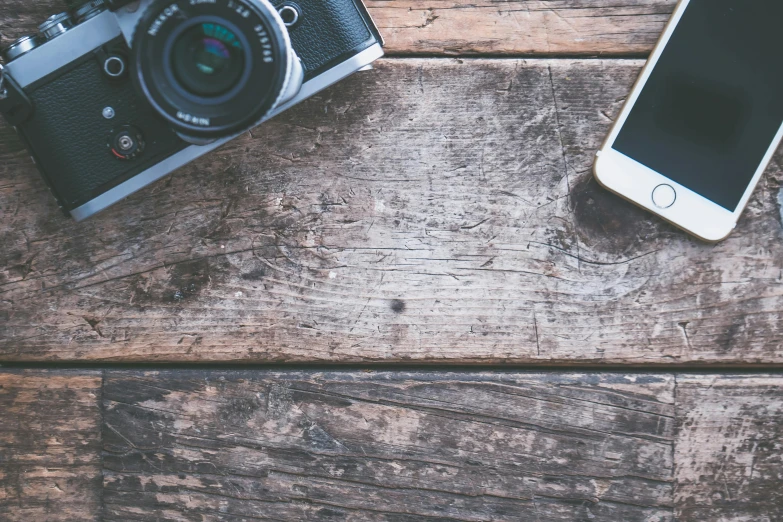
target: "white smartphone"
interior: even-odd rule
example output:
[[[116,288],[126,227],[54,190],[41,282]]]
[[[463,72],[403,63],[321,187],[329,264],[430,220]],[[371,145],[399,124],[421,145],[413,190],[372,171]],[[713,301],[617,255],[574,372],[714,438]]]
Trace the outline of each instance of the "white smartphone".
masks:
[[[731,233],[783,136],[783,0],[681,0],[601,150],[597,154],[594,172],[598,182],[606,188],[706,241],[720,241]]]

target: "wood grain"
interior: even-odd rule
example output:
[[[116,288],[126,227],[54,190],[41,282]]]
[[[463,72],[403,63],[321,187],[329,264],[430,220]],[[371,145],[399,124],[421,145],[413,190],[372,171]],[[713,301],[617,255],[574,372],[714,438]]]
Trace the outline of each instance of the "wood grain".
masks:
[[[466,4],[449,0],[431,0],[426,3],[415,0],[367,0],[366,4],[386,40],[388,53],[394,55],[439,54],[458,55],[645,55],[653,48],[677,0],[553,0],[509,0],[502,2],[483,0]],[[37,26],[50,15],[63,10],[63,2],[59,0],[4,0],[0,5],[0,31],[5,37],[5,44],[19,36],[35,31]]]
[[[375,71],[357,75],[88,222],[76,225],[60,214],[16,138],[6,129],[0,136],[0,360],[26,360],[332,362],[376,362],[662,364],[782,364],[783,254],[780,211],[781,157],[776,158],[733,236],[717,246],[703,244],[599,189],[589,175],[593,157],[642,64],[636,61],[564,60],[458,60],[401,59],[381,61]]]
[[[680,376],[677,380],[678,437],[675,456],[677,489],[675,495],[678,519],[683,522],[771,522],[783,519],[783,405],[780,376],[756,376],[748,379],[735,376]]]
[[[467,521],[672,521],[674,408],[672,376],[410,373],[263,372],[110,372],[105,387],[104,475],[106,520],[204,521],[223,520]]]
[[[489,0],[467,3],[450,0],[436,0],[423,3],[416,0],[369,0],[367,4],[388,44],[388,51],[395,55],[427,54],[468,55],[484,54],[505,55],[646,55],[658,40],[677,0],[643,0],[639,1],[575,0],[546,1],[536,0],[513,0],[500,2]]]
[[[101,372],[37,371],[2,372],[0,374],[0,520],[11,522],[49,521],[54,522],[82,522],[99,520],[101,491],[100,431],[101,417],[100,398]]]
[[[0,371],[0,521],[168,521],[312,520],[383,521],[508,520],[622,522],[773,522],[781,519],[783,407],[781,375],[698,375],[598,373],[287,371],[105,371],[105,381],[97,371],[4,371]]]

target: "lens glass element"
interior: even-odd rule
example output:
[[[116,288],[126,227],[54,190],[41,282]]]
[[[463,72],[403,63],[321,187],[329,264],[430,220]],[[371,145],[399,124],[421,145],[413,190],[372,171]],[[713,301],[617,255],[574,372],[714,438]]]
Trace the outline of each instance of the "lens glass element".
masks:
[[[242,44],[233,32],[219,23],[200,23],[183,32],[176,41],[173,48],[172,62],[176,78],[186,90],[197,96],[208,97],[220,96],[235,87],[241,78],[245,67],[245,55]]]
[[[195,143],[236,134],[258,123],[272,109],[283,93],[292,92],[301,85],[301,74],[290,74],[299,69],[288,33],[271,3],[265,0],[145,0],[143,11],[133,37],[133,69],[130,76],[137,89],[151,104],[157,113],[167,120],[183,139]]]

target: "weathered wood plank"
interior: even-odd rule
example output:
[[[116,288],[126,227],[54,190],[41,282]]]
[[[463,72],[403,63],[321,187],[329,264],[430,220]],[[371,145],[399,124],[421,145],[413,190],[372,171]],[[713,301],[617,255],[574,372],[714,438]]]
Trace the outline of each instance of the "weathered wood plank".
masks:
[[[85,224],[74,224],[60,214],[15,137],[6,129],[0,137],[0,360],[19,360],[437,362],[464,363],[719,363],[726,364],[783,363],[783,249],[780,212],[781,158],[774,161],[733,236],[718,246],[702,244],[599,189],[590,177],[592,158],[641,65],[638,61],[460,60],[405,59],[381,61],[375,71],[358,75]]]
[[[4,208],[7,242],[1,311],[9,317],[0,344],[9,358],[182,358],[300,360],[398,360],[405,359],[510,360],[605,359],[647,361],[710,359],[775,361],[779,356],[780,285],[780,248],[757,251],[764,238],[780,233],[775,204],[777,177],[769,177],[751,220],[728,242],[716,248],[699,245],[599,191],[584,176],[611,112],[637,71],[637,64],[492,61],[470,63],[414,60],[384,63],[380,69],[305,105],[264,128],[258,139],[244,138],[176,177],[87,224],[75,225],[60,217],[25,159],[6,153]],[[730,256],[758,256],[756,263],[727,262]],[[556,113],[552,86],[560,96],[561,114]],[[458,347],[469,340],[470,354]]]
[[[104,394],[104,496],[106,520],[206,521],[217,520],[427,520],[672,521],[674,406],[672,376],[320,372],[166,372],[108,372]]]
[[[68,521],[81,522],[99,520],[101,491],[100,431],[101,417],[100,399],[101,377],[100,372],[36,371],[2,372],[0,374],[0,520],[9,522],[52,521]]]
[[[769,522],[781,519],[783,407],[781,375],[666,375],[409,372],[222,371],[108,372],[104,392],[98,371],[0,371],[0,519],[11,521],[139,520],[143,521],[224,520],[536,520]],[[100,456],[101,396],[106,412],[103,424],[103,469]],[[101,517],[101,497],[107,503]]]
[[[677,399],[678,434],[676,448],[676,490],[675,495],[678,519],[682,522],[771,522],[783,519],[783,380],[778,376],[739,377],[735,376],[678,376]]]
[[[482,54],[505,55],[555,55],[572,54],[601,55],[646,54],[652,49],[672,11],[677,0],[650,0],[613,2],[605,0],[561,0],[557,1],[515,0],[500,2],[489,0],[467,3],[450,0],[436,0],[423,3],[417,0],[368,0],[368,4],[388,44],[389,53],[400,55],[419,54],[444,54],[463,55]]]
[[[366,4],[387,41],[387,52],[396,55],[427,54],[445,54],[548,55],[557,54],[614,55],[645,54],[651,50],[671,13],[676,0],[557,0],[553,1],[531,0],[509,0],[502,2],[483,0],[467,4],[448,0],[432,0],[426,3],[415,0],[368,0]],[[6,36],[6,41],[36,30],[36,26],[48,16],[64,9],[62,0],[4,0],[0,5],[0,33]]]

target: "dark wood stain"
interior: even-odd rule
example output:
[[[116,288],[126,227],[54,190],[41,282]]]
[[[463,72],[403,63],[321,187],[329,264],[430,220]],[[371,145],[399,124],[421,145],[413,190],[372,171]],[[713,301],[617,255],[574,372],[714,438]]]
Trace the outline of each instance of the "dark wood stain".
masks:
[[[405,310],[406,306],[404,301],[397,299],[396,299],[391,302],[390,308],[396,313],[403,313]]]
[[[601,187],[592,176],[584,176],[577,181],[571,192],[571,203],[573,207],[576,229],[581,241],[592,248],[609,253],[621,252],[625,254],[639,253],[661,232],[662,225],[658,219],[627,201],[610,193]]]

